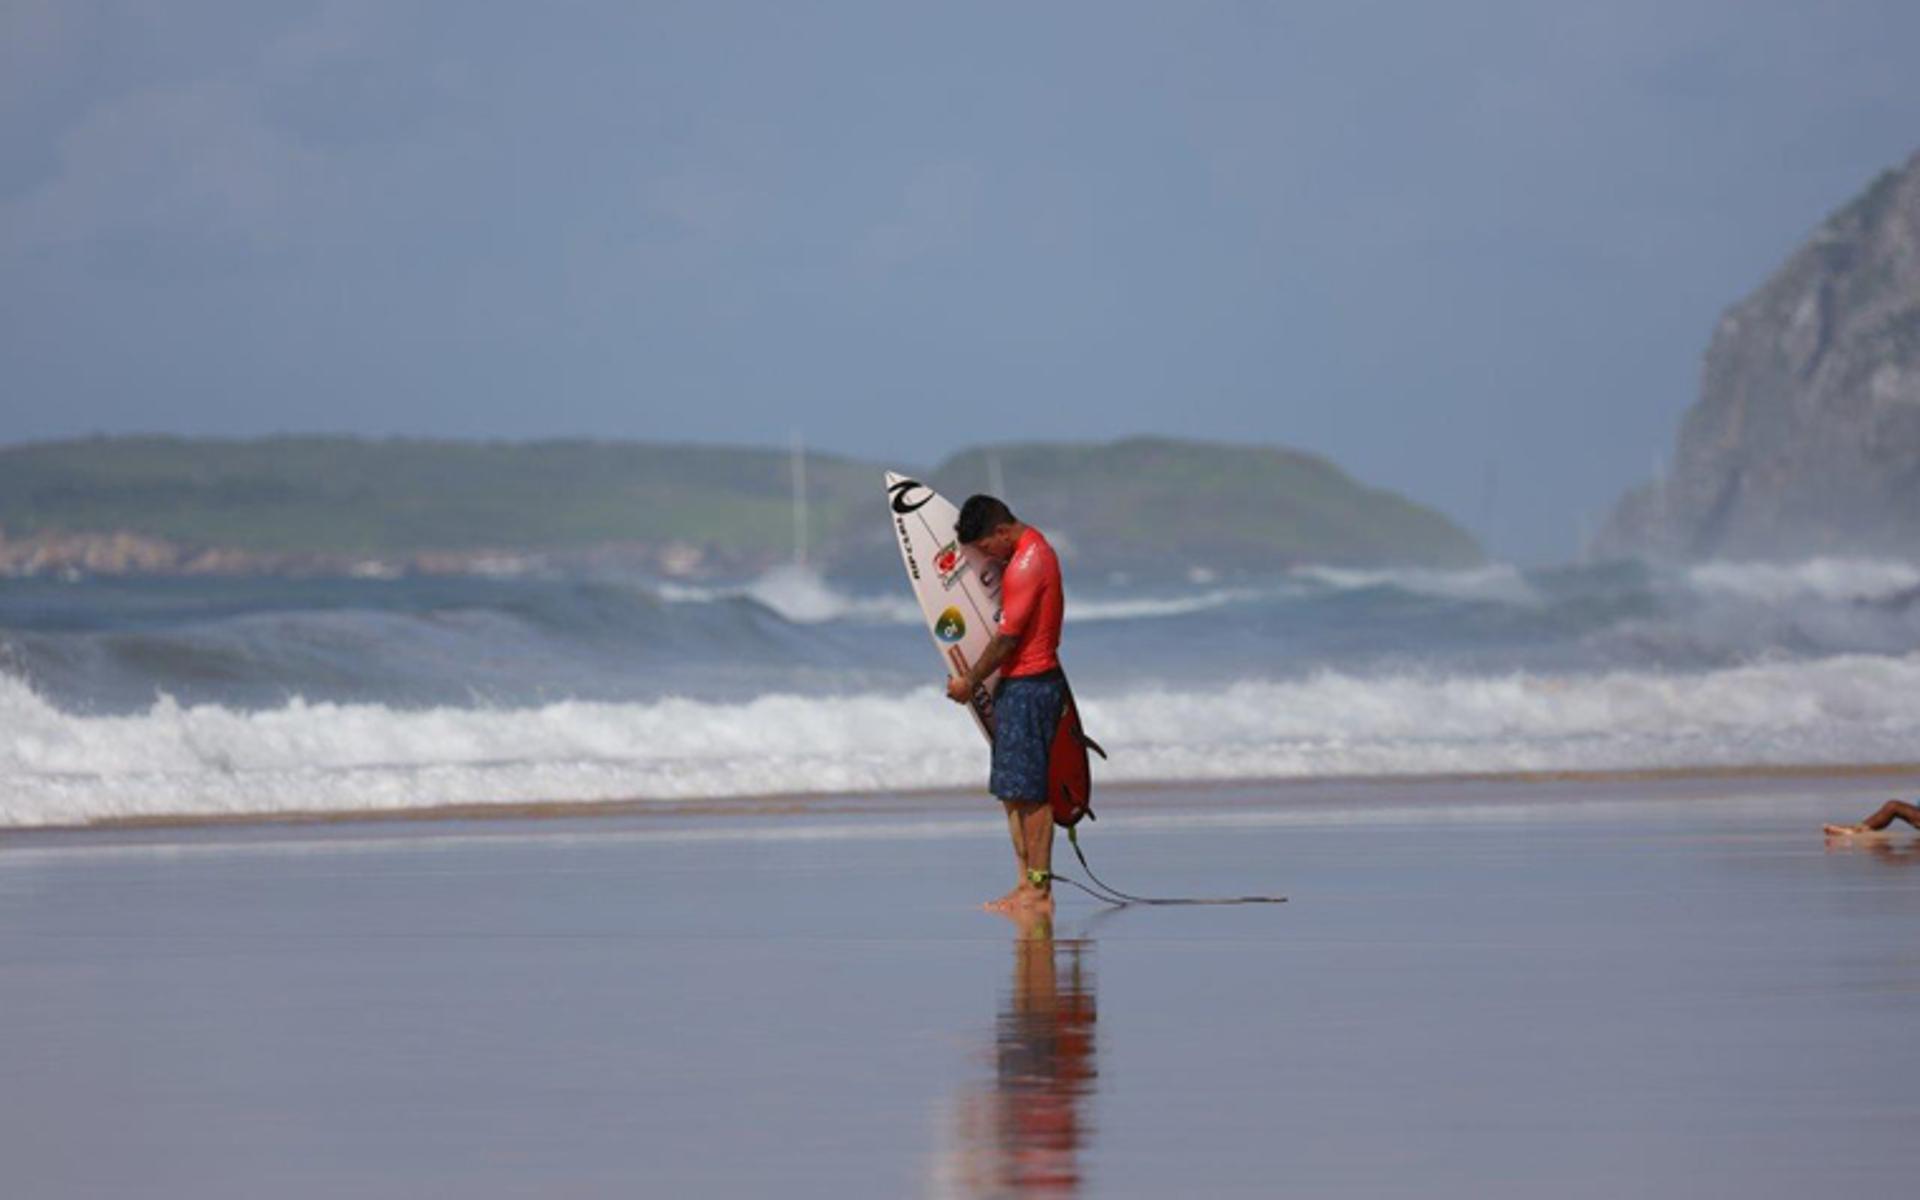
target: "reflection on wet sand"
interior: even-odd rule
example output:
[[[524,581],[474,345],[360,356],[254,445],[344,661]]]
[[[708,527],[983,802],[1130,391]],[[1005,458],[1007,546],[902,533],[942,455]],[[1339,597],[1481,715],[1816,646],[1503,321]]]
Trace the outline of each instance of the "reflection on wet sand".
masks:
[[[1877,836],[1842,838],[1828,838],[1826,848],[1829,853],[1850,853],[1868,855],[1877,861],[1900,866],[1920,864],[1920,838],[1894,838],[1883,835]]]
[[[954,1103],[950,1148],[939,1167],[941,1191],[964,1196],[1069,1196],[1078,1193],[1082,1180],[1081,1154],[1093,1133],[1086,1109],[1096,1079],[1094,1025],[1096,1018],[1092,941],[1079,939],[1054,940],[1050,918],[1028,915],[1016,919],[1011,982],[996,1023],[992,1082],[967,1087]]]

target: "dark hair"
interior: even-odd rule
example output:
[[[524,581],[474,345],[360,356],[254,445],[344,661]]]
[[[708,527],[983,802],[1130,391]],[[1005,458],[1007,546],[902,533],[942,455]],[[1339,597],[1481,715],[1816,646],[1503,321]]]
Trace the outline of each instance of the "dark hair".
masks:
[[[966,500],[960,511],[956,531],[958,540],[963,544],[970,544],[1016,519],[1004,502],[990,495],[976,494]]]

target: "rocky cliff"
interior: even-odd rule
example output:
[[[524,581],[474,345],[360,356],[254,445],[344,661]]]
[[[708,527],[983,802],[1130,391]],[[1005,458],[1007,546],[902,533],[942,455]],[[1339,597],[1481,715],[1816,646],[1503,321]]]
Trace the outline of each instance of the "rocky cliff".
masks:
[[[1706,353],[1700,398],[1684,416],[1669,476],[1625,496],[1590,549],[1597,557],[1793,559],[1818,554],[1888,555],[1920,560],[1920,154],[1900,169],[1882,174],[1865,192],[1826,221],[1759,289],[1724,315]]]

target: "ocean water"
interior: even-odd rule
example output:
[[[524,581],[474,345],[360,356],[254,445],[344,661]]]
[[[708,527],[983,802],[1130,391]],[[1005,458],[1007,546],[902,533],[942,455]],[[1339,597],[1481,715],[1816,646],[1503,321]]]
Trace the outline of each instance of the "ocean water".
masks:
[[[628,579],[170,580],[0,580],[0,826],[74,824],[122,816],[366,810],[453,804],[859,792],[978,786],[985,750],[970,722],[939,693],[940,664],[901,579],[830,579],[789,568],[725,586]],[[1671,572],[1629,566],[1378,571],[1325,568],[1154,584],[1068,574],[1069,618],[1063,649],[1090,732],[1114,753],[1097,777],[1110,782],[1768,764],[1910,762],[1920,758],[1920,570],[1906,563],[1826,559],[1791,565],[1709,564]]]

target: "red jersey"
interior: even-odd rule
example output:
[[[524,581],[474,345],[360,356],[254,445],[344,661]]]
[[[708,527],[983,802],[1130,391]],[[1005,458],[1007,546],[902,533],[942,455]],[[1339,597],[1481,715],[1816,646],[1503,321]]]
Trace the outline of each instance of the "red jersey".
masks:
[[[1064,600],[1060,569],[1054,550],[1039,531],[1030,527],[1020,537],[1002,576],[1002,616],[997,633],[1019,639],[1016,647],[1002,670],[1007,678],[1036,675],[1058,668],[1057,651],[1062,629]]]

